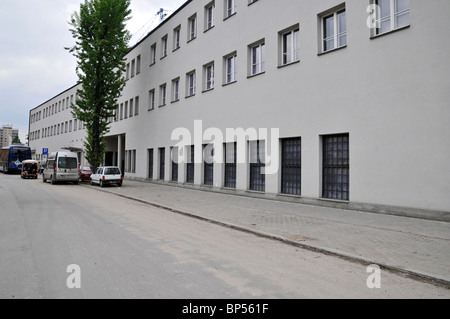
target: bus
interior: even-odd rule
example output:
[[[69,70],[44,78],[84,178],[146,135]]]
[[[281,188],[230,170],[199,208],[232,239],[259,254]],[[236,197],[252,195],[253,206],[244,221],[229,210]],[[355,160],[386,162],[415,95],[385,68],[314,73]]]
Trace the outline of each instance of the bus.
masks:
[[[2,169],[4,173],[15,172],[20,172],[22,165],[22,161],[32,158],[31,153],[31,148],[26,146],[22,146],[12,145],[13,146],[5,147],[1,148],[0,153],[0,169]]]

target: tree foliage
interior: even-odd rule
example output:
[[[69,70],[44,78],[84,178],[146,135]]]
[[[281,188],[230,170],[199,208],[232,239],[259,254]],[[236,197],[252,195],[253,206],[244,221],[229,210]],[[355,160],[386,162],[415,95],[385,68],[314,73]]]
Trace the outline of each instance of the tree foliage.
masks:
[[[103,161],[106,145],[104,136],[109,130],[109,124],[108,119],[113,116],[117,101],[125,84],[124,74],[125,70],[125,56],[129,49],[128,44],[131,37],[124,24],[130,19],[130,0],[85,0],[84,4],[80,4],[80,12],[73,15],[69,23],[72,27],[70,30],[77,43],[73,47],[67,48],[77,59],[77,65],[76,72],[82,87],[78,92],[78,98],[72,106],[72,112],[74,116],[84,123],[87,131],[87,137],[85,142],[86,158],[93,167],[99,166]]]

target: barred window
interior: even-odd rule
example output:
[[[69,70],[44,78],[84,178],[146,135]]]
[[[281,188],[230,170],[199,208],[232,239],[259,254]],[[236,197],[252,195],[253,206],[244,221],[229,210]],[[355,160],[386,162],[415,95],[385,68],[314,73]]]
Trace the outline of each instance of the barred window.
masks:
[[[229,143],[225,144],[225,164],[224,183],[224,187],[231,188],[236,188],[236,175],[237,147],[237,143]]]
[[[250,184],[249,189],[251,190],[265,192],[265,175],[261,173],[265,166],[264,161],[265,149],[265,145],[264,141],[253,141],[249,143],[250,147]]]
[[[282,139],[282,163],[281,192],[285,194],[301,195],[301,138],[291,138],[287,139]]]
[[[323,198],[343,200],[349,200],[349,135],[347,134],[342,134],[338,135],[323,136],[323,167],[322,194]]]

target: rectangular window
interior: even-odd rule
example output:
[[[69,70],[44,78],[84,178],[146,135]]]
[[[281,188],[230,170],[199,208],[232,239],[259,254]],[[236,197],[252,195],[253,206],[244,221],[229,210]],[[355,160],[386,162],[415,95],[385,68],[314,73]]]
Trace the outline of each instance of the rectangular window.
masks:
[[[179,100],[179,78],[175,78],[177,79],[172,80],[172,102],[180,101]]]
[[[376,18],[377,27],[375,33],[376,35],[381,34],[410,25],[410,0],[376,0],[375,3],[379,9],[377,13],[377,20]]]
[[[155,90],[153,89],[149,91],[149,96],[148,109],[149,111],[154,109],[155,107]]]
[[[237,55],[238,54],[234,53],[232,54],[224,57],[224,65],[225,73],[224,71],[225,77],[224,82],[225,84],[229,84],[235,82],[237,79],[236,73],[237,67]]]
[[[195,71],[193,71],[187,74],[187,78],[186,85],[187,85],[186,92],[186,96],[189,97],[195,95],[196,89],[196,78]]]
[[[133,117],[134,113],[133,114],[134,108],[134,99],[130,99],[129,104],[130,108],[129,109],[129,116],[130,118]]]
[[[265,72],[265,44],[266,43],[262,42],[261,43],[254,45],[250,47],[250,75],[256,75]]]
[[[121,103],[120,106],[120,120],[123,120],[123,103]]]
[[[135,98],[135,114],[134,114],[135,116],[139,115],[139,96],[138,96],[136,97]]]
[[[180,40],[181,26],[177,26],[179,27],[175,28],[173,34],[174,34],[173,39],[173,50],[176,50],[180,48]]]
[[[149,179],[153,179],[153,172],[154,154],[154,150],[152,149],[148,149],[148,177]]]
[[[135,75],[135,73],[136,63],[134,58],[131,63],[131,77],[132,79]]]
[[[136,172],[136,150],[133,150],[132,153],[132,159],[131,163],[132,167],[131,168],[131,172],[134,173]]]
[[[127,63],[126,68],[126,80],[128,80],[130,76],[130,63]],[[64,110],[64,104],[62,109]]]
[[[282,155],[281,164],[282,168],[281,175],[281,193],[288,194],[297,195],[301,195],[301,138],[290,138],[286,139],[282,139],[281,151]]]
[[[159,151],[159,178],[160,180],[164,180],[165,178],[165,148],[160,148]]]
[[[187,155],[186,174],[186,183],[190,183],[193,184],[194,182],[195,165],[194,160],[194,145],[187,147]]]
[[[124,105],[125,105],[124,108],[124,118],[127,119],[128,117],[128,101],[126,101]]]
[[[265,192],[265,175],[261,172],[265,166],[265,141],[250,141],[249,143],[250,151],[249,156],[250,154],[250,182],[249,189],[251,190]]]
[[[171,150],[171,164],[172,162],[171,169],[171,181],[176,182],[178,181],[178,164],[177,160],[178,156],[178,147],[172,147]]]
[[[328,199],[349,200],[349,134],[341,134],[335,135],[323,136],[322,142],[323,144],[323,161],[322,184],[322,197]]]
[[[322,52],[326,52],[338,48],[343,47],[347,45],[347,39],[346,16],[346,12],[344,8],[327,15],[322,18]]]
[[[224,187],[231,188],[236,188],[236,170],[237,164],[236,166],[237,158],[237,143],[229,143],[225,144],[225,162],[224,183]]]
[[[214,63],[211,63],[204,66],[204,90],[210,90],[214,88]]]
[[[168,40],[167,35],[165,36],[161,39],[161,59],[167,56],[167,42]]]
[[[237,9],[236,0],[224,0],[225,15],[224,17],[225,19],[233,15],[237,12]]]
[[[214,1],[212,2],[206,6],[205,7],[205,32],[213,27],[215,23],[214,20],[215,2]]]
[[[204,174],[204,185],[208,185],[212,186],[213,184],[214,168],[214,151],[213,144],[207,144],[209,145],[204,145],[203,154],[204,162],[203,166]]]
[[[150,65],[155,64],[156,62],[156,43],[151,46],[150,55]]]
[[[165,106],[166,104],[166,84],[164,84],[160,86],[160,99],[159,103],[160,102],[159,106],[162,107],[160,106]]]
[[[136,61],[136,75],[140,74],[141,68],[141,55],[138,55]]]
[[[193,40],[196,38],[197,34],[197,18],[196,14],[189,18],[188,21],[188,42]]]
[[[289,64],[300,60],[299,36],[299,30],[298,26],[290,30],[281,34],[281,52],[282,56],[281,63],[283,65]]]

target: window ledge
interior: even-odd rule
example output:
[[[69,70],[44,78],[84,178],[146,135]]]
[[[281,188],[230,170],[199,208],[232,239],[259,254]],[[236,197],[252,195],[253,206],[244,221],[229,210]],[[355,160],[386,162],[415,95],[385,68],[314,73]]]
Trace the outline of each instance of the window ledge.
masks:
[[[229,19],[237,14],[237,11],[225,17],[223,20],[224,21]]]
[[[216,26],[214,25],[204,30],[204,34],[205,33],[211,30]]]
[[[386,35],[387,35],[410,28],[410,25],[408,25],[406,26],[392,30],[379,34],[375,35],[373,35],[369,38],[372,40],[382,37]]]
[[[214,88],[209,88],[211,89],[206,89],[201,92],[204,93],[209,92],[214,90]]]
[[[300,63],[300,60],[296,60],[298,61],[295,61],[281,65],[278,66],[279,69],[282,68],[290,66],[294,64]]]
[[[247,76],[247,80],[248,79],[259,76],[260,75],[265,74],[265,71],[255,74]]]
[[[326,55],[326,54],[341,50],[347,48],[347,45],[346,45],[336,48],[326,51],[325,51],[318,53],[318,56]]]
[[[231,85],[237,82],[237,80],[232,81],[227,83],[222,84],[222,87]]]

